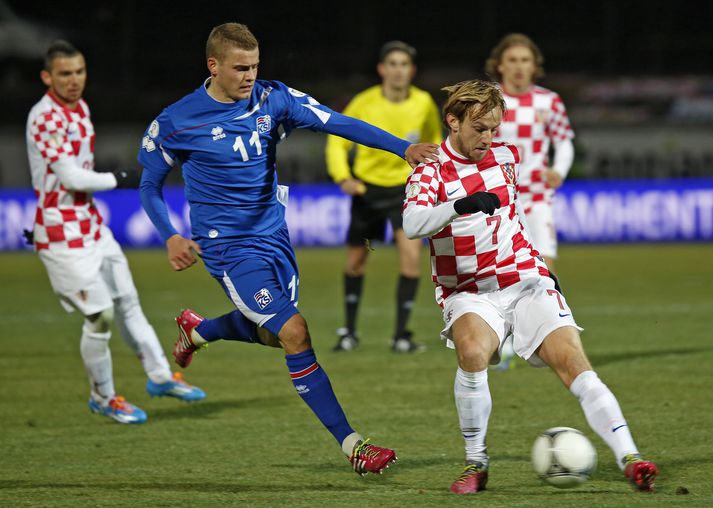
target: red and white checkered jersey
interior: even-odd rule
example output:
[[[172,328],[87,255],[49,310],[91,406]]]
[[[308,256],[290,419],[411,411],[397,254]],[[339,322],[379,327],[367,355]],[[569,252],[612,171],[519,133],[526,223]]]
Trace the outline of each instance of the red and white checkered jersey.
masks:
[[[549,150],[552,142],[574,138],[574,133],[570,125],[564,104],[557,93],[542,87],[534,86],[522,95],[509,95],[501,86],[507,109],[504,115],[494,141],[507,142],[516,146],[520,156],[519,186],[518,190],[524,208],[527,213],[532,202],[552,200],[553,191],[547,187],[543,173],[549,166]]]
[[[68,109],[49,91],[31,110],[28,117],[26,132],[27,147],[33,186],[38,201],[34,227],[35,249],[65,249],[84,248],[99,239],[102,218],[95,206],[90,193],[68,190],[61,183],[52,168],[53,164],[65,158],[72,158],[76,166],[92,172],[94,167],[94,149],[95,133],[86,101],[80,100],[75,109]]]
[[[481,212],[456,217],[440,231],[429,237],[433,281],[437,284],[436,299],[439,304],[454,292],[486,293],[507,287],[527,278],[548,276],[547,268],[532,245],[520,220],[515,202],[516,194],[518,153],[514,146],[503,143],[493,143],[484,159],[476,163],[465,159],[455,152],[448,139],[441,144],[439,162],[418,165],[408,178],[404,214],[406,221],[410,207],[423,207],[434,210],[440,205],[457,200],[480,191],[496,193],[502,204],[491,217]]]

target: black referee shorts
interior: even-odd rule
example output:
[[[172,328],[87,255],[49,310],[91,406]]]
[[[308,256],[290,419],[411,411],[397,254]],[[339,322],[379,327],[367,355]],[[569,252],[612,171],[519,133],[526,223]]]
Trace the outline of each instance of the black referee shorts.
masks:
[[[383,187],[365,183],[367,190],[365,194],[352,197],[351,220],[347,236],[347,243],[351,246],[363,246],[366,240],[384,241],[387,221],[391,223],[394,232],[402,228],[402,210],[405,197],[405,186]]]

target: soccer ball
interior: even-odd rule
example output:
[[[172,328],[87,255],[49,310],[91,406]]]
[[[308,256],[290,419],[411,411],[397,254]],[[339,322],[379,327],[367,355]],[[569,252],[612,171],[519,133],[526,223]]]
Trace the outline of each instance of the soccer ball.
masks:
[[[535,471],[542,480],[558,488],[570,488],[581,484],[590,478],[596,468],[597,460],[596,450],[584,434],[575,429],[567,427],[555,427],[545,431],[538,436],[534,443],[532,451],[532,460]]]

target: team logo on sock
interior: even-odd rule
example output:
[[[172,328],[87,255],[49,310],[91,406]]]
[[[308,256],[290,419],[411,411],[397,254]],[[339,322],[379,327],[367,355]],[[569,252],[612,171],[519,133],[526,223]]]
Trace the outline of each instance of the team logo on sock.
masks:
[[[295,387],[296,391],[300,394],[305,394],[309,392],[310,391],[308,387],[305,385],[296,385]]]
[[[270,293],[267,288],[263,288],[254,294],[254,298],[261,311],[274,300],[273,299]]]

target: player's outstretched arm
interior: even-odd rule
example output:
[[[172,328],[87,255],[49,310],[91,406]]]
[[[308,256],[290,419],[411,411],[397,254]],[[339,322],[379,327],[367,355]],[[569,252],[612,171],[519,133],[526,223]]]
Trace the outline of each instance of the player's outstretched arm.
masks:
[[[431,143],[422,143],[412,144],[368,123],[330,110],[329,118],[322,126],[316,125],[322,130],[331,134],[339,136],[359,144],[391,152],[405,159],[413,167],[423,162],[434,162],[438,160],[438,145]]]
[[[405,160],[409,163],[412,168],[416,167],[418,164],[426,162],[434,162],[438,160],[438,145],[433,143],[419,143],[415,144],[411,144],[406,150],[404,156]]]
[[[276,86],[284,88],[287,92],[284,96],[288,101],[285,109],[288,120],[288,129],[295,128],[306,128],[331,134],[365,146],[391,152],[398,156],[407,160],[412,167],[424,162],[436,162],[438,158],[438,146],[431,143],[424,143],[412,144],[389,133],[375,126],[353,117],[338,113],[323,105],[306,94],[286,87],[283,83],[278,82]]]
[[[166,241],[169,262],[175,271],[180,271],[188,268],[197,262],[194,253],[201,254],[200,246],[193,240],[185,238],[179,234],[175,234]]]

